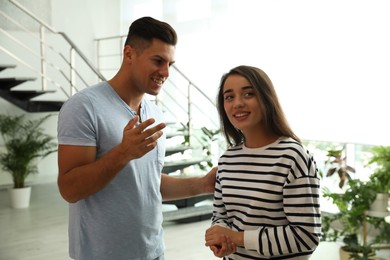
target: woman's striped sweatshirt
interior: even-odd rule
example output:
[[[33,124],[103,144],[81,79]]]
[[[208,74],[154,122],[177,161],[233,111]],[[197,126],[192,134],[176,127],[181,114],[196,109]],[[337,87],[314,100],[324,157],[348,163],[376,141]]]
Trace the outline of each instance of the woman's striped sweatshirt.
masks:
[[[319,199],[320,186],[318,172],[314,159],[305,147],[291,138],[280,138],[275,142],[262,148],[250,148],[240,145],[227,150],[219,159],[216,186],[214,197],[213,224],[227,227],[235,231],[244,231],[244,247],[237,247],[237,252],[223,259],[308,259],[319,243],[321,228],[321,221]]]

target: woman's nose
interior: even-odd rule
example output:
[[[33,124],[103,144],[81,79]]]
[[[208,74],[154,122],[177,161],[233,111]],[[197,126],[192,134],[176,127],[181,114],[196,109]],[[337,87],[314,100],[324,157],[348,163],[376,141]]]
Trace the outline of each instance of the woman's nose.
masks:
[[[244,106],[244,102],[243,102],[242,98],[236,98],[234,101],[233,107],[236,108],[240,108]]]

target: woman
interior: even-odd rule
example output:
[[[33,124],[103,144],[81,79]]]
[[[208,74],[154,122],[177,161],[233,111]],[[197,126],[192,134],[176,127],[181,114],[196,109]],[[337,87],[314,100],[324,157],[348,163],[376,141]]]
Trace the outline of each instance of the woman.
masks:
[[[219,159],[214,201],[214,208],[211,227],[206,231],[206,243],[216,256],[226,259],[308,259],[318,245],[320,239],[321,221],[319,199],[319,178],[314,159],[290,128],[280,105],[272,83],[268,76],[260,69],[248,66],[238,66],[223,76],[220,84],[217,103],[222,130],[230,147]],[[226,241],[233,242],[226,247]]]

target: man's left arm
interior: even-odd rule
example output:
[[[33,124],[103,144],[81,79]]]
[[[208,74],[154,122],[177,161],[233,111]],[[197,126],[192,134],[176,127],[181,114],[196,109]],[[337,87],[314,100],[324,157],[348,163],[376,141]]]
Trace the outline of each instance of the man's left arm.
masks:
[[[164,201],[171,200],[180,199],[195,196],[203,194],[210,194],[214,192],[215,182],[216,177],[217,167],[213,167],[207,174],[203,176],[195,177],[189,177],[181,178],[183,177],[170,176],[166,174],[162,173],[161,176],[161,183],[160,190],[162,197]]]

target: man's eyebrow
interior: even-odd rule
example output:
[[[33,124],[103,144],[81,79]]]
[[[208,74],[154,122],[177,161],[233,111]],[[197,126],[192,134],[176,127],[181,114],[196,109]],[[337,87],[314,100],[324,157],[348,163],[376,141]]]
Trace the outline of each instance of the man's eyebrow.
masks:
[[[166,61],[166,59],[162,56],[158,54],[156,54],[151,57],[156,58]]]
[[[155,56],[154,54],[154,57],[160,59],[164,61],[167,61],[167,59],[160,55],[156,54]],[[169,61],[169,66],[173,65],[175,62],[176,61],[171,61],[170,63]]]

